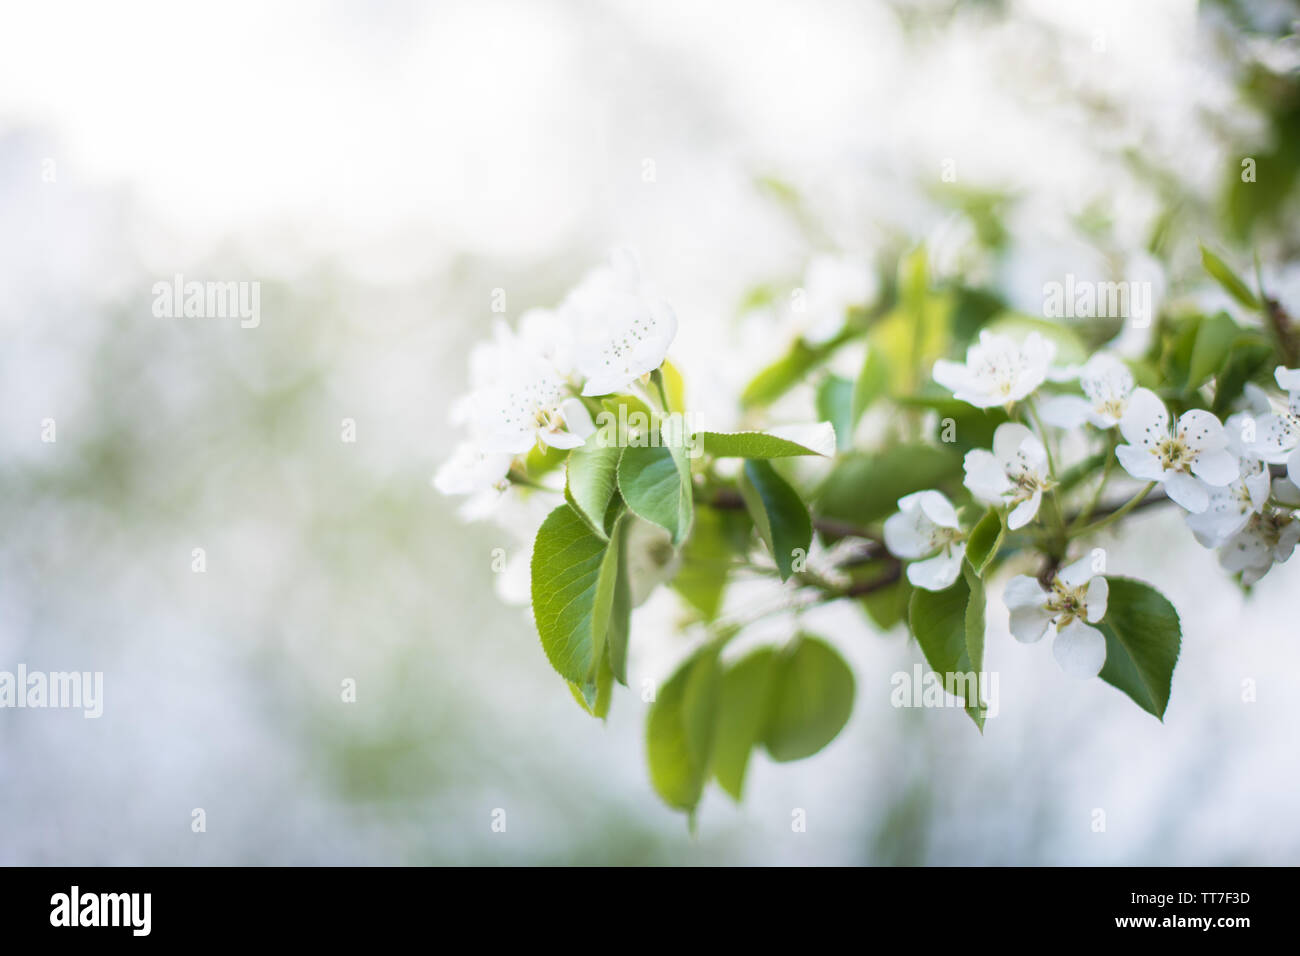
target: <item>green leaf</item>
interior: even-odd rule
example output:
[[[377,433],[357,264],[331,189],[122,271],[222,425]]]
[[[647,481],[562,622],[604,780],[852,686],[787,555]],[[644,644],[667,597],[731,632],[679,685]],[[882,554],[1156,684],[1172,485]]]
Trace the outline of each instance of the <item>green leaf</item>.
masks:
[[[682,550],[682,561],[680,569],[672,581],[672,587],[707,621],[712,621],[720,611],[731,566],[736,554],[735,540],[748,532],[749,519],[743,511],[721,511],[710,508],[701,508],[697,510],[691,535]]]
[[[776,653],[770,648],[763,648],[751,653],[728,668],[722,676],[721,699],[713,760],[713,771],[721,787],[738,802],[742,799],[744,780],[752,748],[761,740],[767,718]]]
[[[964,617],[965,633],[966,661],[969,665],[969,672],[975,675],[974,703],[965,698],[967,712],[982,733],[987,713],[987,702],[985,698],[985,689],[981,685],[983,678],[983,664],[986,624],[986,597],[982,581],[969,562],[963,562],[963,578],[969,590],[969,596]]]
[[[899,574],[898,579],[893,583],[862,596],[859,600],[868,615],[880,630],[887,631],[895,627],[906,618],[912,587],[905,575]],[[888,561],[878,563],[883,567],[889,567]],[[854,581],[858,581],[858,574],[853,574]]]
[[[606,659],[614,679],[627,686],[627,652],[630,636],[631,595],[630,580],[627,557],[627,544],[628,528],[635,519],[623,512],[614,522],[606,555],[605,564],[612,559],[616,564],[616,578],[611,600],[609,620],[606,636]]]
[[[946,691],[961,699],[969,716],[982,731],[985,710],[978,685],[979,672],[982,667],[984,594],[981,586],[972,592],[971,580],[978,584],[978,577],[964,575],[952,586],[938,593],[917,588],[913,591],[909,611],[909,625],[932,671],[939,675]]]
[[[742,478],[739,484],[740,493],[759,533],[774,558],[783,582],[791,576],[797,550],[806,558],[811,544],[812,526],[808,510],[794,489],[777,474],[769,463],[762,461],[747,460],[745,464]]]
[[[685,383],[680,371],[670,362],[665,360],[657,372],[661,377],[668,402],[668,411],[684,411],[686,407],[685,400]]]
[[[1233,345],[1243,330],[1225,313],[1221,312],[1213,316],[1203,319],[1198,326],[1189,364],[1187,388],[1196,388],[1222,368]]]
[[[721,683],[718,655],[721,644],[714,640],[685,662],[659,690],[647,718],[647,756],[652,784],[663,800],[674,808],[693,811],[701,796],[710,770]]]
[[[1173,672],[1180,652],[1181,632],[1179,617],[1173,605],[1159,592],[1143,582],[1126,578],[1107,576],[1109,591],[1106,615],[1098,626],[1106,638],[1107,656],[1099,677],[1127,694],[1142,708],[1162,720],[1169,698]]]
[[[890,371],[882,352],[877,348],[868,346],[863,366],[852,386],[850,413],[850,424],[855,427],[864,412],[880,398],[888,394],[890,383]],[[850,436],[845,436],[841,443],[847,447]]]
[[[533,446],[524,457],[524,471],[532,479],[540,478],[566,463],[568,452],[546,446],[539,442]]]
[[[836,436],[832,422],[824,421],[813,424],[774,428],[767,431],[721,432],[698,432],[693,437],[695,441],[702,441],[704,452],[715,457],[739,457],[753,459],[765,459],[811,455],[830,456],[835,454]]]
[[[598,670],[596,679],[580,685],[571,681],[567,683],[574,698],[588,714],[602,720],[607,717],[612,697],[613,676],[606,656]]]
[[[670,532],[674,546],[679,546],[689,532],[693,514],[693,495],[689,465],[684,448],[662,446],[624,447],[617,469],[617,484],[624,500],[632,512]]]
[[[830,422],[833,426],[837,447],[848,447],[851,442],[855,421],[853,414],[853,404],[854,384],[847,379],[830,374],[819,384],[815,398],[816,409],[818,417]]]
[[[948,352],[951,342],[953,299],[950,294],[930,292],[925,248],[919,247],[900,260],[897,307],[875,323],[868,335],[868,350],[876,352],[881,368],[887,371],[888,389],[893,396],[911,394],[922,382],[927,381],[934,361]]]
[[[1225,262],[1202,243],[1200,247],[1203,264],[1209,274],[1219,283],[1222,288],[1240,304],[1254,311],[1260,310],[1261,304],[1249,287]]]
[[[605,518],[612,498],[616,490],[616,474],[621,449],[614,445],[602,445],[594,440],[570,452],[567,465],[565,498],[574,509],[601,538],[606,537]]]
[[[743,408],[750,409],[770,404],[799,382],[824,359],[817,350],[807,345],[801,340],[797,340],[783,356],[759,372],[749,383],[742,392],[740,399]]]
[[[963,455],[973,448],[991,448],[997,427],[1010,420],[1003,408],[979,409],[946,395],[909,395],[896,397],[893,401],[906,408],[923,408],[937,412],[933,438],[943,446]]]
[[[959,483],[962,472],[962,459],[953,449],[934,445],[914,444],[896,446],[881,452],[869,454],[851,453],[839,459],[816,496],[820,515],[865,525],[884,518],[896,511],[899,498],[916,491],[940,487],[946,483]]]
[[[1230,413],[1233,403],[1243,394],[1245,386],[1250,380],[1270,363],[1274,353],[1273,347],[1266,343],[1242,338],[1234,345],[1221,369],[1216,370],[1213,412],[1222,418]]]
[[[575,684],[586,685],[594,676],[604,650],[606,633],[612,612],[618,573],[617,549],[611,549],[567,503],[557,508],[545,519],[536,537],[531,564],[531,594],[534,619],[547,658],[559,674]]]
[[[972,530],[967,540],[966,558],[977,575],[981,576],[991,560],[995,557],[1005,531],[1001,515],[998,510],[990,507]]]
[[[764,744],[774,760],[783,762],[802,759],[815,754],[833,740],[851,716],[855,687],[852,671],[835,650],[821,639],[808,635],[799,635],[774,658],[769,711],[764,733]]]
[[[768,405],[805,380],[810,372],[822,364],[842,343],[842,336],[829,342],[812,347],[801,339],[795,341],[784,355],[763,370],[746,386],[741,395],[741,406],[747,410]]]

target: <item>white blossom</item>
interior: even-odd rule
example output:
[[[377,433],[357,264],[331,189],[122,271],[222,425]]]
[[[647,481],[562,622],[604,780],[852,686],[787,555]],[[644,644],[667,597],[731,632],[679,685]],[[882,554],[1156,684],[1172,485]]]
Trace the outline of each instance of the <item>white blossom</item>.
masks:
[[[1056,395],[1042,403],[1040,413],[1045,423],[1064,428],[1077,428],[1086,421],[1101,429],[1115,428],[1125,414],[1135,383],[1132,373],[1122,361],[1107,353],[1097,353],[1081,368],[1068,370],[1064,376],[1050,376],[1056,379],[1078,377],[1085,397],[1074,395]]]
[[[944,360],[937,360],[932,371],[935,381],[954,392],[955,398],[981,408],[1010,405],[1027,397],[1046,379],[1050,362],[1055,354],[1055,345],[1036,332],[1030,333],[1021,345],[1007,336],[985,330],[980,333],[979,342],[969,346],[965,364]]]
[[[636,260],[628,251],[616,253],[609,264],[593,270],[569,294],[560,307],[560,313],[571,326],[573,338],[573,363],[579,376],[583,379],[582,395],[599,396],[618,392],[661,366],[677,331],[677,320],[671,307],[642,278]]]
[[[1264,461],[1275,464],[1286,463],[1289,480],[1300,488],[1300,369],[1290,369],[1279,365],[1275,371],[1275,379],[1280,387],[1288,393],[1288,404],[1284,410],[1264,415],[1257,422],[1258,439],[1251,445],[1251,451]]]
[[[964,458],[965,485],[977,499],[985,503],[1010,508],[1006,525],[1013,530],[1028,524],[1036,515],[1040,506],[1043,492],[1051,487],[1046,450],[1041,441],[1025,426],[1017,423],[1004,423],[995,431],[992,451],[974,448]]]
[[[937,490],[925,490],[905,496],[898,501],[899,511],[885,521],[884,530],[886,546],[897,557],[914,561],[907,569],[908,580],[915,586],[932,591],[942,590],[952,585],[959,574],[966,547],[955,509],[947,498]]]
[[[507,475],[514,457],[508,454],[485,453],[474,441],[464,441],[458,445],[451,456],[435,473],[432,483],[443,495],[469,496],[460,513],[465,520],[475,520],[484,517],[493,510],[508,486]]]
[[[1171,431],[1169,413],[1158,397],[1148,389],[1138,388],[1131,395],[1127,411],[1119,427],[1127,443],[1116,448],[1117,458],[1130,475],[1141,480],[1162,483],[1169,497],[1191,513],[1202,513],[1209,507],[1209,487],[1225,487],[1240,476],[1237,459],[1227,448],[1228,438],[1222,425],[1214,415],[1205,410],[1191,410],[1180,416]]]
[[[1244,527],[1223,544],[1219,552],[1220,564],[1230,572],[1241,571],[1243,584],[1250,585],[1256,583],[1277,563],[1284,563],[1289,559],[1300,539],[1300,523],[1291,511],[1268,511],[1252,515]]]
[[[1015,576],[1008,584],[1004,593],[1004,601],[1010,612],[1010,630],[1017,640],[1026,643],[1038,642],[1049,629],[1054,629],[1053,655],[1065,672],[1079,678],[1094,677],[1100,672],[1106,657],[1105,636],[1092,625],[1102,620],[1107,610],[1108,584],[1105,577],[1093,574],[1091,557],[1085,557],[1061,570],[1053,578],[1050,589],[1045,591],[1035,578],[1023,575]]]
[[[581,445],[596,430],[590,414],[566,381],[545,358],[522,349],[503,357],[501,379],[472,393],[470,400],[472,430],[483,451],[491,453],[525,454],[538,443],[560,449],[571,449]]]
[[[1238,459],[1239,477],[1225,486],[1208,488],[1209,496],[1208,505],[1202,513],[1187,515],[1187,524],[1202,545],[1211,548],[1219,547],[1244,527],[1252,515],[1262,511],[1270,495],[1271,485],[1270,475],[1264,463],[1250,454],[1241,436],[1250,418],[1249,413],[1239,413],[1230,417],[1224,424],[1229,450]]]

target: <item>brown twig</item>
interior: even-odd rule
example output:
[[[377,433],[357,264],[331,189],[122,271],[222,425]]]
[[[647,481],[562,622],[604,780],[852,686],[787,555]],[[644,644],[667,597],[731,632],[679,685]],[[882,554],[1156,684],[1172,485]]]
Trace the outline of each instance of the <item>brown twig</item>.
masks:
[[[1298,352],[1295,333],[1289,314],[1276,298],[1264,296],[1265,313],[1277,340],[1279,349],[1287,367],[1294,367],[1297,363]]]
[[[878,535],[851,523],[823,517],[812,517],[812,523],[814,528],[825,536],[836,538],[852,537],[874,542],[883,545]],[[705,502],[708,506],[720,510],[744,510],[746,506],[741,495],[735,490],[723,488],[716,491],[711,499]]]

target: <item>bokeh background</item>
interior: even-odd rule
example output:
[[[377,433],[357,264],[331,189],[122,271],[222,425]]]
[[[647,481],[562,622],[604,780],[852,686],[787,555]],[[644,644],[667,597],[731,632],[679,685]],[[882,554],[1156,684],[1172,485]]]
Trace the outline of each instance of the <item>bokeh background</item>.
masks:
[[[1111,570],[1154,581],[1183,613],[1185,643],[1163,725],[1106,684],[1067,679],[1043,646],[1017,646],[992,612],[987,663],[1000,674],[1000,711],[981,738],[960,710],[894,710],[888,679],[922,658],[902,633],[876,634],[856,607],[828,607],[808,622],[849,656],[859,680],[850,727],[816,758],[779,768],[757,756],[742,807],[711,790],[695,835],[653,796],[643,763],[644,703],[624,691],[605,726],[581,713],[546,663],[525,609],[503,602],[492,549],[518,556],[525,543],[495,523],[465,523],[429,481],[455,439],[447,408],[465,386],[467,350],[490,331],[492,290],[506,290],[509,317],[555,301],[614,245],[630,244],[677,310],[682,329],[672,355],[711,420],[735,418],[737,388],[796,333],[786,312],[740,308],[754,287],[792,288],[815,251],[871,256],[892,243],[927,243],[935,268],[977,277],[1021,309],[1040,312],[1043,281],[1066,273],[1155,280],[1161,295],[1224,305],[1198,269],[1197,239],[1262,259],[1269,289],[1300,313],[1300,220],[1293,194],[1300,120],[1293,4],[1026,0],[1006,3],[382,2],[0,4],[0,669],[104,671],[106,712],[0,710],[0,864],[761,863],[1296,863],[1300,858],[1298,560],[1276,569],[1245,599],[1172,514],[1153,509],[1111,545]],[[152,283],[175,276],[262,283],[262,324],[152,316]],[[634,674],[660,677],[686,649],[672,595],[662,593],[634,618]],[[1255,191],[1233,189],[1244,156],[1260,163]],[[807,811],[807,832],[791,832],[792,809]],[[356,421],[356,443],[341,442],[342,419]],[[944,161],[954,161],[958,184],[940,184]],[[193,809],[205,809],[207,832],[191,832]],[[351,678],[358,701],[342,703],[339,683]],[[57,442],[41,441],[43,420],[57,422]],[[491,830],[494,809],[507,811],[506,833]]]

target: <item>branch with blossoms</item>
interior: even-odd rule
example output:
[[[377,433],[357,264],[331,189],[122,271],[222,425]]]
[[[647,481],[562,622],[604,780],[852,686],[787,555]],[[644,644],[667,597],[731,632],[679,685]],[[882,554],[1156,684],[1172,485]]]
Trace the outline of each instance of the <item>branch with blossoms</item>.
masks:
[[[674,311],[625,252],[587,276],[555,308],[530,310],[470,355],[471,393],[452,411],[468,437],[434,479],[440,491],[468,496],[465,514],[478,518],[514,503],[546,506],[540,524],[529,525],[529,603],[544,653],[581,708],[604,719],[638,652],[632,633],[635,608],[664,588],[676,594],[694,649],[664,683],[650,687],[646,737],[651,783],[669,805],[692,813],[711,779],[739,801],[754,749],[785,762],[816,754],[837,736],[852,712],[856,680],[834,644],[802,626],[805,610],[837,602],[856,604],[876,629],[907,628],[939,684],[983,731],[989,710],[984,676],[986,613],[991,594],[1001,594],[1014,638],[1029,644],[1050,636],[1053,656],[1065,672],[1080,679],[1099,677],[1159,719],[1167,710],[1182,634],[1178,611],[1151,583],[1110,573],[1107,546],[1137,514],[1158,505],[1183,511],[1189,540],[1217,551],[1222,567],[1248,589],[1292,553],[1300,534],[1300,371],[1286,366],[1290,339],[1276,334],[1281,305],[1205,250],[1207,270],[1241,306],[1238,316],[1166,308],[1139,354],[1120,354],[1110,325],[1050,321],[1012,312],[987,290],[932,280],[923,248],[884,265],[822,255],[811,263],[798,296],[800,335],[738,395],[736,420],[707,429],[690,406],[687,382],[667,357],[678,327]],[[736,640],[772,614],[788,619],[788,639],[775,647]],[[775,411],[803,401],[811,421],[790,423]]]

